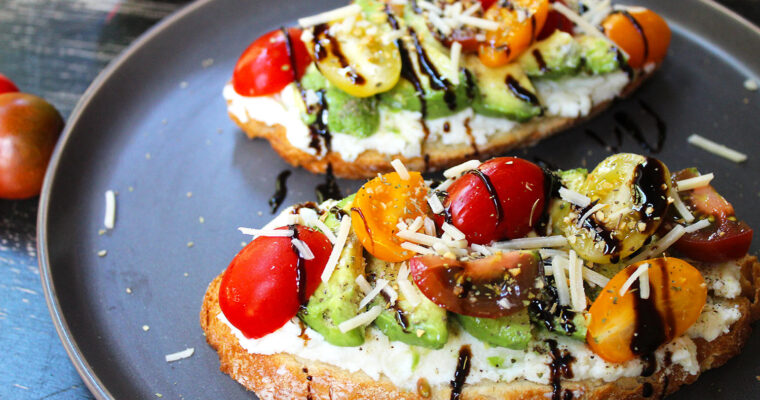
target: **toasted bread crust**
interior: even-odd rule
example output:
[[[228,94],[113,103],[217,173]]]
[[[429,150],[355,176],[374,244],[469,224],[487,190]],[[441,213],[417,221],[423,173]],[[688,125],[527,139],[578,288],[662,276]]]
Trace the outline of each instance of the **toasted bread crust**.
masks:
[[[594,106],[588,115],[580,118],[554,117],[541,117],[521,124],[510,131],[497,133],[489,138],[489,142],[484,146],[465,144],[445,145],[441,143],[428,141],[424,143],[424,156],[409,158],[398,155],[384,154],[374,150],[368,150],[362,153],[353,161],[345,161],[338,152],[330,152],[323,157],[315,156],[295,147],[288,141],[285,127],[279,124],[271,126],[254,119],[242,121],[232,113],[228,113],[230,118],[244,131],[249,138],[266,138],[274,150],[286,161],[295,167],[302,167],[313,173],[325,173],[328,165],[332,165],[333,173],[339,177],[351,179],[371,178],[380,173],[394,171],[389,162],[399,158],[410,170],[421,171],[432,171],[447,168],[474,158],[485,159],[518,147],[528,147],[549,136],[581,123],[595,116],[610,106],[613,101],[607,101]],[[624,89],[620,97],[626,97],[652,75],[654,70],[648,73],[640,72]]]
[[[216,317],[220,312],[218,297],[221,274],[210,284],[203,301],[200,319],[207,341],[219,354],[222,373],[226,373],[264,400],[285,398],[296,399],[424,399],[418,393],[402,390],[396,387],[387,379],[374,380],[362,372],[352,373],[328,364],[302,359],[290,354],[283,353],[271,355],[252,354],[243,349],[229,327]],[[702,339],[694,339],[697,349],[697,356],[702,372],[722,365],[729,359],[738,354],[750,335],[750,323],[757,319],[760,294],[760,264],[756,257],[747,256],[741,261],[744,291],[743,296],[730,301],[737,305],[742,317],[732,325],[729,331],[709,343]],[[677,391],[680,386],[695,382],[699,375],[689,375],[678,364],[661,370],[649,377],[622,378],[610,383],[599,380],[563,381],[561,389],[573,391],[573,399],[645,399],[645,386],[651,386],[651,393],[657,398]],[[552,387],[523,380],[506,383],[500,382],[482,382],[464,385],[462,399],[551,399]],[[431,399],[449,399],[451,389],[444,385],[432,388]]]

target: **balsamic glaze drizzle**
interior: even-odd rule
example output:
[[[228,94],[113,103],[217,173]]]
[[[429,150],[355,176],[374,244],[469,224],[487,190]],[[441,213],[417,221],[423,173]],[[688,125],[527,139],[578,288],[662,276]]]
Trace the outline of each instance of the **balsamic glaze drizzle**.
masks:
[[[634,26],[637,31],[641,37],[644,47],[644,51],[643,60],[647,60],[649,53],[649,44],[643,28],[639,22],[626,10],[621,10],[616,12],[619,13],[626,17]]]
[[[356,72],[354,68],[350,66],[345,56],[342,52],[340,44],[336,38],[329,33],[329,25],[323,23],[316,26],[315,25],[314,32],[315,39],[314,52],[317,61],[323,61],[328,55],[328,51],[320,42],[322,37],[323,38],[327,39],[330,45],[329,51],[337,58],[341,66],[341,69],[352,84],[358,85],[362,85],[366,83],[366,79],[361,75]]]
[[[278,175],[276,179],[275,188],[275,192],[268,201],[270,208],[270,213],[274,214],[281,205],[285,198],[287,194],[287,189],[286,182],[288,178],[291,174],[291,170],[282,170]]]
[[[340,200],[342,196],[340,188],[337,183],[335,176],[333,172],[332,166],[329,162],[326,167],[325,176],[325,182],[317,185],[315,189],[315,192],[318,202],[321,203],[328,199]]]
[[[658,138],[656,144],[653,146],[647,141],[639,125],[626,113],[622,111],[619,111],[612,115],[617,124],[623,128],[630,136],[634,138],[643,149],[651,153],[659,153],[662,149],[665,140],[666,132],[667,131],[658,129]]]
[[[472,356],[471,350],[469,345],[465,345],[460,348],[454,379],[450,382],[451,390],[450,400],[456,400],[460,399],[461,393],[467,377],[470,371],[470,360]]]
[[[620,258],[621,244],[620,240],[613,236],[613,232],[608,230],[597,222],[594,215],[591,215],[584,220],[582,226],[595,235],[595,237],[603,241],[605,245],[603,254],[610,255],[610,262],[614,263],[618,262]],[[577,211],[578,215],[583,215],[598,203],[598,199],[589,204],[589,205]],[[579,207],[573,206],[577,209]]]
[[[634,210],[639,212],[643,222],[649,222],[654,218],[663,216],[668,206],[667,195],[667,178],[665,175],[665,169],[661,162],[652,158],[647,158],[647,161],[637,166],[634,172],[634,179],[636,191],[634,194],[635,198]]]
[[[540,49],[537,48],[532,51],[532,54],[538,65],[541,72],[546,72],[547,70],[547,65],[543,56],[540,50]]]
[[[566,335],[571,335],[576,331],[576,327],[573,321],[575,314],[569,306],[563,306],[559,305],[557,289],[553,282],[553,277],[545,277],[545,282],[541,297],[534,298],[530,303],[528,307],[529,312],[533,315],[533,317],[540,321],[547,330],[553,331],[555,327],[555,321],[559,320],[560,327],[563,329]]]
[[[643,397],[647,398],[652,396],[654,392],[652,384],[648,382],[643,383],[642,392],[642,397]]]
[[[489,177],[478,169],[473,169],[468,171],[467,170],[467,174],[472,174],[478,177],[484,184],[494,205],[496,213],[497,219],[497,224],[502,222],[504,213],[503,212],[502,206],[496,190]]]
[[[549,346],[552,360],[549,365],[550,371],[550,379],[552,387],[552,400],[573,399],[573,393],[566,389],[563,397],[562,393],[561,380],[563,378],[572,379],[574,375],[572,369],[572,363],[576,359],[566,350],[560,352],[556,340],[549,339],[545,341]]]
[[[306,279],[305,260],[296,246],[291,241],[291,246],[297,257],[296,280],[299,304],[303,307],[308,301],[306,294]],[[293,231],[292,240],[298,240],[298,230],[296,225],[289,225],[289,229]]]
[[[667,125],[664,121],[648,104],[643,101],[639,99],[639,104],[644,111],[648,114],[655,120],[658,134],[656,148],[658,152],[663,148],[665,140],[667,136]]]
[[[622,52],[618,48],[616,50],[615,60],[620,68],[626,73],[629,79],[633,79],[634,75],[634,71],[632,67],[628,63],[625,59],[625,57]]]
[[[354,212],[358,213],[362,221],[366,232],[372,244],[373,250],[374,252],[374,241],[372,238],[372,232],[370,228],[367,223],[367,221],[361,209],[357,207],[352,207],[350,212]]]
[[[507,75],[505,82],[509,90],[517,97],[521,100],[529,103],[534,106],[540,106],[540,102],[536,96],[536,95],[526,89],[511,75]]]

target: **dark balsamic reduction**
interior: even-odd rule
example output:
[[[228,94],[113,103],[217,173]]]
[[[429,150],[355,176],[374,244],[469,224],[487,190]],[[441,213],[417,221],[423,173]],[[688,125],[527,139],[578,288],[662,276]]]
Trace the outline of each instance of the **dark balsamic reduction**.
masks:
[[[331,151],[331,141],[332,137],[326,122],[324,113],[328,108],[324,89],[316,90],[317,104],[313,106],[309,106],[308,113],[315,114],[315,121],[309,125],[311,139],[308,147],[315,149],[319,154],[322,149],[322,141],[324,141],[324,146],[328,152]],[[327,55],[328,50],[320,43],[319,37],[326,35],[329,27],[327,24],[318,24],[314,29],[316,38],[313,51],[318,60],[324,59]],[[289,40],[289,53],[291,61],[291,68],[294,72],[296,67],[292,46]],[[302,97],[306,103],[304,92],[298,80],[296,80],[297,86],[301,92]]]
[[[669,378],[667,375],[665,375],[663,385],[663,389],[660,395],[660,399],[664,399],[667,394],[668,394]]]
[[[540,102],[536,96],[536,95],[526,89],[511,75],[507,75],[505,82],[509,90],[517,97],[521,100],[529,103],[534,106],[540,106]]]
[[[362,221],[366,232],[372,244],[374,251],[374,241],[372,238],[372,232],[370,228],[367,223],[367,221],[361,209],[356,207],[352,207],[350,211],[358,213]]]
[[[270,213],[274,214],[281,205],[285,198],[287,194],[287,189],[286,182],[288,178],[291,174],[291,170],[282,170],[278,175],[276,179],[275,188],[275,193],[269,198],[268,202],[270,206]]]
[[[642,392],[642,396],[646,398],[651,397],[654,393],[653,387],[651,383],[647,382],[646,381],[643,385]]]
[[[538,48],[532,51],[532,54],[538,65],[541,72],[546,72],[547,70],[547,65],[541,52]]]
[[[608,143],[600,136],[594,131],[590,129],[585,130],[586,135],[594,139],[597,143],[608,151],[615,153],[619,152],[619,146],[612,145]],[[620,138],[622,136],[617,136]]]
[[[421,71],[423,73],[429,77],[429,84],[432,89],[437,90],[444,90],[444,100],[450,110],[455,110],[457,105],[456,96],[453,89],[453,85],[444,77],[439,72],[429,58],[425,50],[422,46],[414,29],[409,28],[409,32],[413,42],[418,59],[418,64]]]
[[[471,350],[469,345],[465,345],[460,348],[456,369],[454,375],[454,379],[449,383],[452,389],[451,394],[451,400],[456,400],[460,399],[461,393],[467,377],[470,371],[470,362],[472,355]]]
[[[306,294],[306,278],[305,261],[299,250],[295,246],[291,241],[291,246],[297,257],[296,277],[296,281],[298,292],[298,296],[299,304],[304,307],[308,300]],[[298,234],[298,230],[296,225],[290,225],[289,229],[293,231],[292,239],[297,240],[299,235]]]
[[[475,90],[476,86],[473,75],[468,69],[463,69],[465,75],[466,85],[466,89],[465,87],[467,97],[470,101],[474,100],[476,94]]]
[[[620,125],[630,136],[634,138],[641,147],[645,150],[652,153],[659,153],[662,149],[666,136],[666,132],[664,129],[664,123],[660,119],[658,122],[658,137],[655,145],[653,147],[646,139],[639,125],[626,113],[622,111],[614,113],[613,117],[618,125]],[[650,108],[648,112],[653,110]]]
[[[321,203],[328,199],[340,200],[342,196],[340,188],[337,183],[335,176],[333,172],[332,166],[329,162],[325,172],[325,182],[317,185],[315,189],[315,192],[318,202]]]
[[[299,318],[298,319],[299,326],[300,330],[300,333],[298,337],[304,341],[304,345],[306,345],[310,339],[310,338],[306,333],[306,326],[304,322]],[[303,371],[308,373],[308,370]],[[307,380],[309,379],[307,376]]]
[[[478,155],[480,154],[474,135],[472,134],[472,130],[470,126],[470,119],[468,116],[464,121],[464,125],[466,133],[469,139],[473,152],[474,155]]]
[[[466,174],[472,174],[478,177],[484,184],[494,205],[496,213],[497,219],[497,224],[502,222],[503,218],[503,211],[501,203],[495,188],[488,176],[478,169],[468,170]]]
[[[639,356],[644,364],[641,376],[651,376],[655,371],[657,366],[654,351],[669,339],[665,328],[665,324],[661,315],[655,305],[656,291],[651,290],[648,299],[643,299],[638,295],[639,287],[639,280],[636,280],[630,290],[634,292],[634,300],[635,322],[634,333],[631,341],[630,348],[635,355]],[[664,263],[656,263],[657,265],[650,265],[650,273],[656,272],[656,268],[664,272]],[[635,269],[630,269],[630,274],[634,273]]]
[[[603,241],[605,245],[603,254],[610,255],[610,262],[615,263],[619,261],[621,248],[622,246],[620,240],[613,236],[613,232],[608,230],[602,225],[597,222],[594,215],[591,215],[583,221],[583,227],[587,229],[595,235],[595,237]],[[577,211],[578,215],[581,216],[590,210],[598,203],[598,199],[589,204],[589,205]]]
[[[634,26],[637,31],[641,37],[644,47],[644,52],[643,59],[646,60],[649,54],[649,44],[643,28],[637,20],[626,10],[621,10],[616,12],[619,13],[626,17]]]
[[[665,175],[665,168],[661,162],[653,158],[647,158],[646,162],[638,165],[634,172],[634,179],[636,191],[635,196],[635,204],[634,209],[640,213],[642,221],[647,222],[656,217],[661,217],[665,212],[668,206],[667,195],[667,178]],[[646,212],[651,208],[652,213]]]
[[[618,65],[627,75],[630,80],[634,77],[634,71],[633,69],[628,63],[625,59],[625,57],[622,52],[618,49],[616,49],[616,54],[615,59]]]
[[[341,69],[345,71],[346,77],[350,80],[352,84],[358,85],[362,85],[366,83],[366,79],[355,71],[353,67],[351,67],[341,49],[340,44],[336,38],[329,33],[329,25],[325,24],[319,24],[314,28],[315,44],[315,53],[317,61],[322,61],[328,56],[330,52],[337,58],[341,66]],[[330,47],[329,51],[319,42],[322,37],[328,40]]]
[[[562,393],[561,380],[563,378],[572,379],[574,375],[572,369],[572,363],[576,359],[566,350],[560,351],[556,341],[549,338],[546,342],[550,348],[550,354],[553,361],[549,364],[550,372],[550,380],[552,387],[552,400],[572,399],[573,395],[571,391],[566,390],[563,397]]]
[[[656,149],[661,150],[667,137],[667,125],[663,119],[661,118],[659,114],[655,112],[653,108],[643,101],[639,99],[639,104],[644,111],[648,114],[655,120],[658,134],[657,139]]]
[[[303,90],[301,86],[301,83],[297,75],[297,65],[292,41],[288,31],[283,25],[280,29],[285,37],[287,53],[288,53],[289,63],[290,69],[292,73],[293,79],[299,92],[303,94]]]
[[[410,332],[409,327],[409,321],[407,316],[405,312],[399,307],[398,302],[394,302],[392,306],[394,313],[394,317],[397,322],[401,327],[403,332],[408,333]],[[389,305],[391,302],[390,296],[384,291],[381,291],[380,294]]]
[[[554,277],[545,277],[545,283],[540,296],[533,299],[528,306],[528,310],[548,331],[555,331],[555,322],[558,318],[560,326],[568,336],[576,331],[576,327],[573,321],[575,314],[569,306],[563,306],[559,305],[557,289],[553,283]]]

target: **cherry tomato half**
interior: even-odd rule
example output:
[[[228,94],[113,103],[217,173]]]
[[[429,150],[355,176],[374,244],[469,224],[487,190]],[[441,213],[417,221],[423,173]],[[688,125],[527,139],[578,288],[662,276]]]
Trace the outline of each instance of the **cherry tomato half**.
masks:
[[[404,249],[401,245],[405,240],[395,235],[399,230],[396,225],[401,221],[426,216],[430,208],[426,200],[427,188],[422,177],[419,172],[409,172],[410,176],[409,180],[402,180],[398,173],[392,172],[373,179],[363,185],[356,194],[351,210],[352,227],[364,248],[373,255],[382,260],[392,262],[399,262],[407,260],[415,254],[411,251]]]
[[[751,245],[753,234],[753,230],[744,222],[736,218],[733,206],[710,185],[679,193],[687,207],[700,219],[706,219],[710,220],[710,226],[684,235],[675,243],[674,248],[686,257],[703,262],[723,262],[738,259],[747,254]],[[696,170],[681,170],[674,175],[674,180],[681,180],[698,176]]]
[[[520,238],[527,234],[538,221],[544,210],[545,205],[544,172],[540,167],[528,161],[512,157],[500,157],[488,161],[480,165],[477,171],[464,174],[449,187],[449,197],[443,202],[451,217],[451,223],[466,235],[468,242],[472,243],[485,244],[495,240]],[[443,221],[443,217],[437,215],[436,222],[440,225]]]
[[[44,99],[33,95],[13,92],[0,94],[0,198],[15,199],[29,198],[39,194],[50,157],[64,125],[64,121],[56,109]]]
[[[0,73],[0,94],[11,92],[18,92],[19,90],[17,86],[7,77],[4,75]]]
[[[286,38],[282,30],[277,29],[257,38],[243,53],[238,60],[234,70],[232,82],[234,88],[237,93],[244,96],[260,96],[278,93],[288,84],[294,81],[290,55]],[[311,62],[311,57],[308,52],[305,45],[301,40],[301,30],[296,28],[289,28],[288,31],[294,54],[293,54],[297,72],[296,78],[300,79]]]
[[[590,317],[587,334],[587,342],[592,350],[606,361],[620,363],[633,359],[637,356],[653,352],[661,345],[681,335],[696,322],[706,302],[707,288],[701,273],[687,262],[673,257],[646,260],[630,265],[615,275],[607,284],[589,309]],[[637,268],[645,263],[649,265],[648,273],[650,292],[648,300],[640,298],[639,280],[620,297],[620,289]]]
[[[542,40],[550,36],[554,31],[559,30],[572,34],[574,26],[573,22],[559,12],[553,9],[548,12],[546,21],[543,27],[537,36],[537,40]],[[564,4],[564,2],[560,0],[550,0],[550,3],[558,2]]]
[[[542,277],[541,261],[537,251],[515,251],[506,253],[499,253],[486,258],[465,262],[432,255],[414,257],[410,261],[410,269],[415,283],[423,294],[433,302],[448,310],[459,314],[477,317],[496,318],[512,314],[524,308],[530,293],[536,290],[536,280]]]
[[[485,12],[484,18],[501,24],[498,30],[486,32],[486,41],[479,46],[479,57],[482,63],[490,67],[497,67],[505,65],[516,58],[530,47],[543,27],[549,11],[549,0],[513,0],[504,5],[497,3]]]
[[[299,257],[294,249],[290,237],[257,237],[238,253],[225,271],[221,282],[219,296],[220,307],[226,318],[248,338],[260,338],[280,328],[297,313],[302,301],[299,297]],[[303,260],[303,269],[306,278],[301,278],[306,284],[303,298],[308,299],[318,287],[321,280],[321,275],[333,247],[323,233],[301,226],[296,226],[298,238],[306,244],[314,255],[312,260]]]
[[[640,7],[635,7],[626,11],[616,12],[607,17],[602,23],[605,34],[629,55],[628,64],[634,68],[639,68],[650,62],[659,62],[663,60],[667,52],[671,38],[671,31],[664,19],[654,12],[648,9]]]

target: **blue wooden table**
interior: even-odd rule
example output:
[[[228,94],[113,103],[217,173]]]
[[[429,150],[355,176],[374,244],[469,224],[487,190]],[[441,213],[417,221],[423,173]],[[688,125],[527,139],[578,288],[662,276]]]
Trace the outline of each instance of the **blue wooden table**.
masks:
[[[185,4],[188,0],[0,0],[0,72],[12,78],[23,91],[43,96],[55,105],[65,117],[71,112],[82,94],[101,69],[139,35],[159,20]],[[0,399],[61,399],[92,398],[71,364],[57,336],[42,294],[37,260],[36,237],[37,198],[20,201],[0,201],[0,347],[4,355],[0,358]],[[726,5],[753,22],[760,24],[760,0],[720,0]]]

